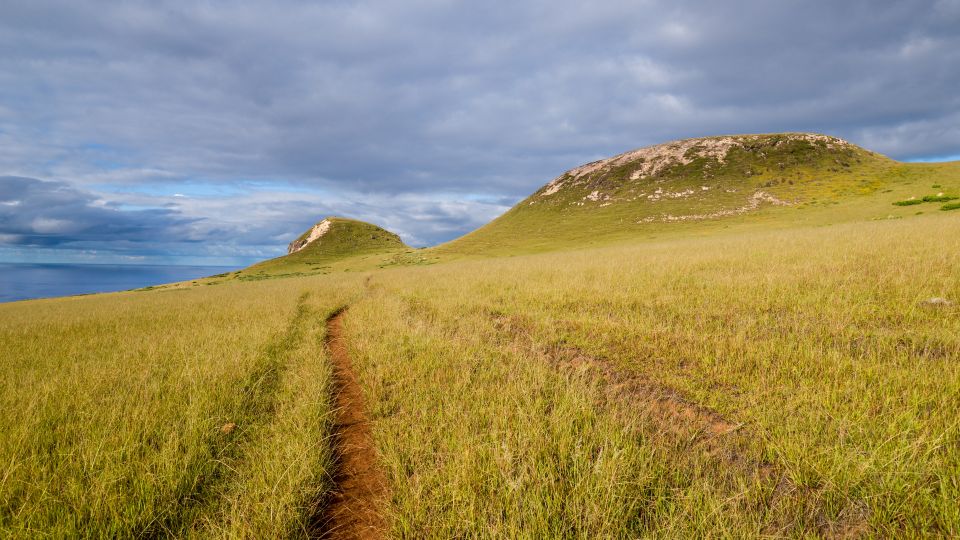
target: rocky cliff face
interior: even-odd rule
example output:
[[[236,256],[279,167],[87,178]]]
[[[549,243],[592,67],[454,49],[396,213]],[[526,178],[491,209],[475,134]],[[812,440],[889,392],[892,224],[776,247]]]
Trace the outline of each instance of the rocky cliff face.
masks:
[[[287,253],[290,254],[297,252],[304,248],[309,244],[323,237],[330,229],[332,225],[332,221],[329,219],[325,219],[315,225],[304,235],[289,244]]]

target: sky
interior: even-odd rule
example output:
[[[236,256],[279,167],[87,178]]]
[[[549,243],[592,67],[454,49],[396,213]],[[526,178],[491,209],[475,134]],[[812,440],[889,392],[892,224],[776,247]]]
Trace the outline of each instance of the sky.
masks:
[[[580,164],[642,146],[681,138],[721,134],[802,131],[827,133],[901,160],[960,160],[960,0],[868,1],[673,0],[578,2],[563,0],[464,2],[416,0],[390,1],[87,1],[5,0],[0,6],[0,261],[242,265],[283,254],[287,243],[328,214],[363,219],[397,232],[410,246],[436,245],[483,225],[560,173]]]

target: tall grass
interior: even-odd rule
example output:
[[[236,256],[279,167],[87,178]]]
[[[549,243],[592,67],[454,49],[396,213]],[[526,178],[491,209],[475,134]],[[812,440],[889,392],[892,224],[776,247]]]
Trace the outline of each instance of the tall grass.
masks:
[[[594,537],[617,531],[640,530],[657,498],[666,495],[652,480],[663,474],[662,466],[653,459],[653,451],[630,425],[622,425],[610,414],[593,407],[599,390],[584,377],[562,377],[544,364],[491,346],[489,328],[469,317],[464,328],[450,322],[464,315],[454,310],[424,314],[396,296],[379,293],[352,307],[347,323],[360,373],[374,399],[375,438],[393,490],[392,522],[394,535],[401,537]]]
[[[183,532],[198,528],[232,531],[242,522],[249,532],[288,530],[307,517],[296,516],[327,486],[324,473],[330,457],[324,444],[328,423],[327,368],[319,342],[325,311],[342,302],[342,295],[331,289],[303,295],[309,285],[279,282],[109,295],[10,304],[0,307],[0,346],[4,376],[0,386],[0,459],[5,465],[0,490],[0,529],[6,537],[136,536]],[[228,434],[221,429],[229,422],[238,426]]]
[[[960,224],[950,212],[916,218],[651,241],[601,248],[355,273],[209,285],[0,305],[0,463],[0,534],[6,537],[144,536],[303,537],[330,485],[331,368],[322,343],[324,318],[335,308],[349,303],[345,331],[371,415],[380,461],[392,485],[388,517],[394,537],[626,538],[630,537],[960,536],[960,307]],[[924,302],[936,296],[955,304]]]
[[[921,301],[936,296],[960,299],[960,221],[929,218],[684,241],[456,264],[386,273],[373,278],[376,292],[351,312],[349,329],[380,416],[376,434],[395,488],[396,534],[430,531],[440,537],[506,534],[627,537],[639,534],[822,535],[959,535],[960,465],[960,315],[956,306],[929,307]],[[664,426],[643,406],[603,398],[589,380],[573,378],[521,347],[511,331],[496,332],[491,317],[519,319],[542,349],[571,349],[679,392],[683,397],[744,425],[744,435],[713,443],[709,450],[661,437]],[[778,473],[759,476],[737,464],[742,457]],[[727,462],[710,453],[726,451],[740,456]]]
[[[194,532],[206,536],[265,538],[285,538],[307,535],[326,492],[331,488],[332,452],[329,441],[332,418],[331,409],[331,371],[327,352],[324,348],[324,322],[336,304],[331,296],[317,305],[301,302],[298,329],[299,345],[286,356],[286,363],[274,366],[276,387],[272,396],[261,404],[266,414],[260,424],[247,427],[250,433],[243,452],[230,466],[232,474],[213,499],[214,511],[204,514],[194,526]]]

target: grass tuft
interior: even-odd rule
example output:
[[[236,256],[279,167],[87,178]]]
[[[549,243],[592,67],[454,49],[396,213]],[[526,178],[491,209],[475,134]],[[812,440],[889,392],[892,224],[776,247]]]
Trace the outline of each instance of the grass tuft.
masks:
[[[957,196],[947,195],[928,195],[923,197],[923,202],[946,202],[954,200],[958,198]]]

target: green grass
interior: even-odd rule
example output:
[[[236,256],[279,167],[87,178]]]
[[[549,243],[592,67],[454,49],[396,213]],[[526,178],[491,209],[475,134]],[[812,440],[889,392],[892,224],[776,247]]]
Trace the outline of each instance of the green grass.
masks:
[[[899,206],[910,206],[922,204],[929,201],[922,200],[918,199],[910,199],[908,200],[897,201],[892,204]]]
[[[0,493],[0,527],[8,537],[145,534],[268,537],[302,535],[312,503],[329,488],[329,367],[320,343],[324,316],[337,306],[350,303],[346,332],[373,418],[377,449],[391,484],[390,521],[394,536],[467,537],[806,536],[859,531],[883,537],[960,534],[958,421],[960,386],[960,310],[920,304],[928,297],[960,298],[960,223],[944,214],[909,219],[642,242],[595,249],[350,273],[17,303],[0,306],[4,371],[1,458],[8,464]],[[743,427],[734,433],[710,437],[696,421],[678,422],[646,397],[620,394],[606,375],[569,359],[590,358],[713,410]],[[240,425],[229,437],[219,431],[228,421]]]
[[[0,459],[6,464],[0,492],[0,535],[17,537],[132,536],[210,531],[277,537],[302,528],[316,495],[328,489],[329,373],[321,342],[324,317],[347,298],[334,285],[274,283],[238,284],[24,302],[0,306],[3,381],[0,385]],[[220,427],[231,421],[239,426],[232,434],[223,434]]]
[[[960,193],[960,164],[900,164],[854,148],[839,154],[799,144],[783,144],[760,160],[759,147],[728,159],[729,171],[712,169],[712,188],[687,198],[586,207],[578,190],[555,205],[523,204],[474,234],[433,249],[412,250],[363,223],[341,220],[325,243],[236,272],[133,292],[0,304],[0,463],[0,537],[303,537],[332,486],[332,373],[323,342],[325,317],[346,304],[345,333],[371,417],[379,461],[390,483],[389,536],[427,538],[960,537],[960,270],[960,222],[950,212],[921,213],[893,202],[926,199],[931,184]],[[717,219],[682,222],[637,221],[652,216],[710,211],[738,204],[757,189],[793,203]],[[666,190],[679,191],[701,184],[707,163],[696,160],[659,178]],[[623,182],[624,169],[591,179],[606,190]],[[948,298],[953,304],[928,305],[932,297]]]
[[[955,200],[959,197],[956,196],[946,195],[928,195],[923,197],[923,202],[946,202]]]
[[[919,217],[911,222],[880,222],[700,240],[676,241],[456,264],[375,276],[374,291],[352,308],[349,328],[364,381],[377,406],[377,441],[394,486],[394,532],[398,537],[428,530],[440,537],[482,535],[548,537],[718,536],[805,535],[858,530],[881,536],[957,535],[960,531],[958,468],[960,427],[960,311],[924,307],[919,302],[934,295],[960,299],[960,222]],[[742,457],[729,462],[697,446],[698,433],[663,441],[664,422],[643,404],[611,400],[596,379],[553,367],[543,352],[524,346],[531,341],[546,350],[572,349],[668,387],[746,427],[748,436],[726,440],[717,452],[740,452]],[[774,465],[783,474],[759,479],[737,460]]]

